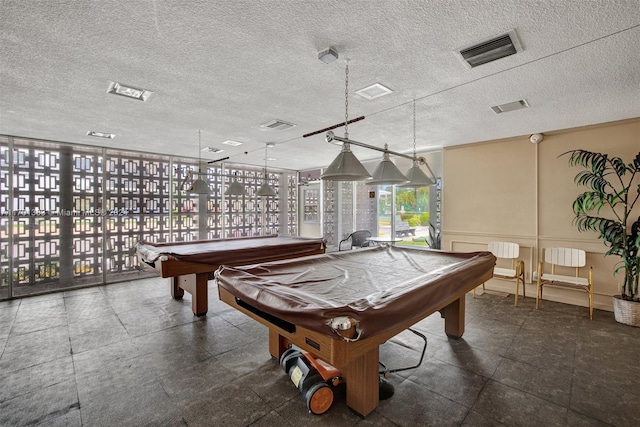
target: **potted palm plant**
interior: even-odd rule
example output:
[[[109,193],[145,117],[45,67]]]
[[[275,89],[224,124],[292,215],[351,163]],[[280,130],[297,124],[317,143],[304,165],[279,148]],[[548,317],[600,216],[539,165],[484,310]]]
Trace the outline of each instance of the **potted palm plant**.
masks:
[[[620,260],[612,274],[624,273],[624,279],[621,285],[621,294],[614,296],[613,302],[615,319],[619,322],[640,327],[640,305],[639,288],[640,260],[639,256],[640,242],[640,215],[637,219],[632,214],[633,209],[640,196],[640,185],[637,180],[640,176],[640,153],[629,163],[625,163],[621,158],[584,150],[571,150],[561,155],[569,155],[569,166],[580,166],[584,169],[576,175],[574,181],[577,185],[587,187],[588,191],[581,194],[573,201],[574,224],[580,232],[590,230],[595,231],[608,248],[606,255],[618,256]]]

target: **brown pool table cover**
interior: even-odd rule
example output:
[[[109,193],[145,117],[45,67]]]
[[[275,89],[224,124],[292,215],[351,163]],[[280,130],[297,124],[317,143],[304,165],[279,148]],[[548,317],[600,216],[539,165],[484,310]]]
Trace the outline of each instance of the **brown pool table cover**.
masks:
[[[341,316],[348,316],[358,321],[362,339],[384,332],[392,327],[396,321],[410,318],[421,313],[435,311],[454,294],[469,290],[478,284],[478,278],[493,270],[496,258],[489,252],[457,253],[391,246],[340,252],[282,261],[237,267],[221,266],[215,273],[218,285],[252,306],[286,321],[331,336],[336,336],[330,325],[332,319]]]
[[[325,240],[320,238],[305,238],[290,236],[269,235],[265,236],[181,242],[159,243],[139,242],[136,249],[142,256],[145,262],[153,263],[163,256],[170,256],[178,260],[192,262],[215,265],[220,265],[226,263],[231,263],[230,258],[241,261],[244,265],[259,262],[267,255],[275,257],[279,254],[285,254],[303,256],[315,253],[320,249],[325,247]]]

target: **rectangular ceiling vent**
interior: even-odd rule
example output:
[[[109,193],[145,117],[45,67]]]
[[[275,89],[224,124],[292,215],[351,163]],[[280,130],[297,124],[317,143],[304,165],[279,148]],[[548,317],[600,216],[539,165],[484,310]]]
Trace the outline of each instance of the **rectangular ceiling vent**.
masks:
[[[492,106],[491,109],[497,114],[522,109],[530,107],[525,99],[520,100],[516,101],[495,106]]]
[[[469,68],[473,68],[517,53],[522,51],[520,43],[514,29],[510,31],[477,44],[460,50],[456,53]]]
[[[295,124],[289,123],[282,120],[276,119],[266,123],[262,124],[261,127],[272,130],[284,130],[292,128],[296,126]]]

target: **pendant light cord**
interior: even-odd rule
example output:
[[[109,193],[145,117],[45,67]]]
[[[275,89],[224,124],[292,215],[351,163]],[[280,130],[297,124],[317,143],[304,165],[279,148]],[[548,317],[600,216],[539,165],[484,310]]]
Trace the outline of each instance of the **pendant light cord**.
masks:
[[[199,147],[198,156],[198,173],[200,176],[201,172],[201,131],[200,129],[198,130],[199,136],[199,140],[198,149]]]
[[[415,99],[414,97],[413,104],[413,153],[414,159],[416,156],[416,106]]]
[[[349,73],[348,62],[346,63],[345,76],[345,138],[348,138],[348,83]]]

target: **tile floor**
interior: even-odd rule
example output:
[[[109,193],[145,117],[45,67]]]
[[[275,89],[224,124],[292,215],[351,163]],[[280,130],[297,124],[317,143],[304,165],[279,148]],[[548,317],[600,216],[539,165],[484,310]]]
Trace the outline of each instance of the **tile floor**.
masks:
[[[16,300],[0,302],[0,426],[38,425],[51,426],[277,426],[313,425],[322,426],[500,426],[639,426],[640,418],[640,329],[616,324],[611,313],[596,310],[593,322],[588,320],[587,309],[545,301],[540,311],[534,310],[534,301],[528,297],[515,309],[512,298],[486,294],[474,299],[467,295],[467,326],[463,339],[450,341],[443,333],[443,323],[437,313],[414,326],[428,337],[428,347],[422,367],[390,376],[397,392],[364,420],[350,411],[342,400],[321,416],[310,415],[296,389],[267,351],[267,329],[219,301],[212,281],[208,316],[199,318],[192,316],[188,293],[182,302],[169,298],[167,279],[154,278]],[[391,368],[413,364],[419,358],[417,336],[405,331],[381,347],[381,359]]]

